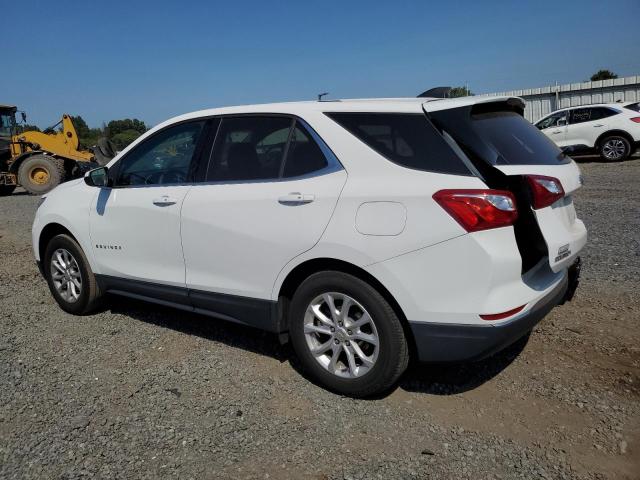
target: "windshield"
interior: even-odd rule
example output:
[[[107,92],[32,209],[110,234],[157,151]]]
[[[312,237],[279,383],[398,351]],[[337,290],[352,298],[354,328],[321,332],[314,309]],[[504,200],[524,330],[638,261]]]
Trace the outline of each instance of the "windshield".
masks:
[[[14,125],[14,118],[13,114],[7,113],[0,113],[0,136],[5,137],[10,137],[12,133]]]
[[[484,105],[480,108],[466,107],[444,110],[430,113],[433,120],[439,127],[453,137],[463,150],[493,165],[555,165],[570,161],[559,148],[533,125],[523,118],[520,113],[501,103]]]

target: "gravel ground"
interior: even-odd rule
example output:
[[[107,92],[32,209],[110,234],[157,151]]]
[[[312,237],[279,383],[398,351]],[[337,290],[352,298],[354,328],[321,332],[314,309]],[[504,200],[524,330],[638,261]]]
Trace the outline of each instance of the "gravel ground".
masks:
[[[573,302],[555,309],[528,338],[484,362],[459,366],[413,366],[396,389],[384,398],[366,401],[343,398],[327,392],[303,378],[288,346],[280,346],[274,336],[199,316],[116,298],[105,312],[85,317],[68,316],[56,306],[35,266],[31,252],[30,227],[37,198],[19,194],[0,199],[0,478],[291,478],[302,479],[535,478],[640,479],[640,295],[640,158],[620,164],[580,163],[587,183],[576,199],[578,212],[589,228],[590,239],[585,251],[582,283]]]

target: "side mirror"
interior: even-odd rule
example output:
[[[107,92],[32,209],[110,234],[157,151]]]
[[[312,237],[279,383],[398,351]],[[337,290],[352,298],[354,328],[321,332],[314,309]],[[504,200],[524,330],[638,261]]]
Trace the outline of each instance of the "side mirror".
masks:
[[[24,111],[20,112],[21,114],[22,122],[25,123],[26,123],[26,121],[27,117],[25,112]]]
[[[95,187],[110,187],[108,173],[108,167],[100,167],[95,169],[91,170],[85,174],[84,179],[85,183],[90,186]]]
[[[567,120],[563,118],[564,119],[559,119],[557,123],[557,126],[566,126],[567,124]]]

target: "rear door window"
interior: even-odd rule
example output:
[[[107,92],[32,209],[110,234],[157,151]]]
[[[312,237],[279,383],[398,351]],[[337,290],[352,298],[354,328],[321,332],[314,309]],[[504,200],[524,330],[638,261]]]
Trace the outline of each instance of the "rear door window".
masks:
[[[293,122],[292,118],[280,116],[241,116],[239,117],[224,117],[218,131],[206,178],[207,181],[251,181],[277,179],[279,176]]]
[[[381,113],[325,113],[331,118],[371,148],[392,162],[407,168],[440,173],[471,175],[469,170],[423,113],[421,114]]]
[[[601,119],[609,117],[614,115],[618,113],[618,112],[609,108],[603,107],[591,107],[587,108],[581,108],[575,109],[571,111],[571,117],[570,124],[578,124]]]

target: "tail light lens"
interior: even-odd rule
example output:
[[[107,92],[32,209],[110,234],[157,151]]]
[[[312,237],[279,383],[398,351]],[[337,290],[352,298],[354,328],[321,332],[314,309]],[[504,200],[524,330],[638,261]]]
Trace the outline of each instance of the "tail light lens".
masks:
[[[538,175],[528,175],[526,178],[531,190],[533,197],[533,209],[540,209],[549,206],[558,200],[564,197],[565,193],[561,183],[557,178]]]
[[[640,123],[640,117],[634,117],[630,118],[630,120],[636,123]]]
[[[468,232],[473,232],[512,225],[518,217],[515,199],[511,192],[498,190],[443,190],[436,192],[433,196],[434,200],[445,210]]]

